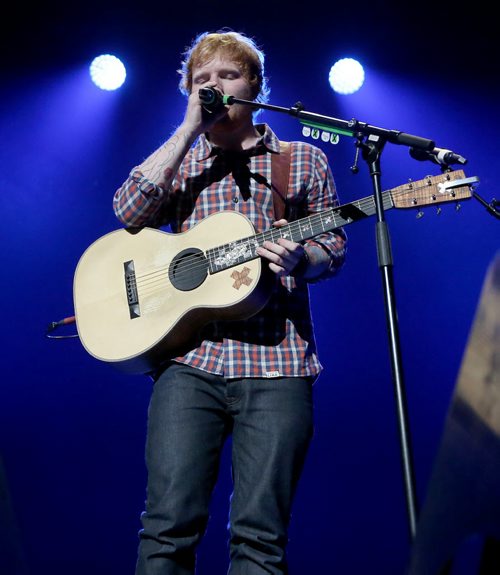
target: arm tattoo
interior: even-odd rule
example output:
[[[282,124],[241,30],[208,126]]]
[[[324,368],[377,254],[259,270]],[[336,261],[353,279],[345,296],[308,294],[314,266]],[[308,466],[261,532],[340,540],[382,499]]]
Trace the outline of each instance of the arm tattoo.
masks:
[[[151,179],[156,182],[160,181],[163,179],[168,180],[172,178],[174,174],[173,169],[168,165],[171,161],[177,149],[181,139],[179,136],[174,136],[166,142],[155,152],[153,154],[150,159],[154,167],[154,171],[151,172]]]

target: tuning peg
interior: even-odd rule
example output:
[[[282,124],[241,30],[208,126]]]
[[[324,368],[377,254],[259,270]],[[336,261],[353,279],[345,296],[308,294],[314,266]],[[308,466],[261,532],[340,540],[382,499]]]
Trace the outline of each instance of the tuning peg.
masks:
[[[416,219],[420,219],[424,216],[424,212],[421,210],[420,210],[417,212]]]
[[[462,207],[460,203],[456,203],[455,208],[456,211],[459,211],[461,208]]]
[[[439,206],[438,206],[436,211],[437,215],[441,215],[440,214],[442,210],[443,209]]]

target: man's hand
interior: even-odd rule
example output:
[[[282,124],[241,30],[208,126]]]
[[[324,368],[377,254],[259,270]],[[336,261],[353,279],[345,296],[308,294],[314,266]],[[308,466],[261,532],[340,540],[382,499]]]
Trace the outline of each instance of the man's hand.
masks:
[[[199,96],[199,90],[197,89],[190,94],[183,124],[189,130],[197,137],[200,134],[209,130],[215,123],[228,114],[228,109],[226,106],[222,106],[210,113],[205,110]],[[203,87],[214,87],[210,83]]]
[[[256,253],[262,257],[269,261],[269,268],[275,273],[280,276],[290,275],[302,259],[304,255],[304,247],[300,244],[283,238],[279,238],[276,243],[265,241],[261,247],[257,248]],[[282,227],[288,223],[286,219],[282,219],[277,221],[272,224],[276,227]]]

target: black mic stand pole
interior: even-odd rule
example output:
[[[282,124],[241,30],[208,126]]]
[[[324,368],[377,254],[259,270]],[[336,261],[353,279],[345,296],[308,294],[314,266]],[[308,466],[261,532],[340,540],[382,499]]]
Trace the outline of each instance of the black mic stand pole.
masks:
[[[393,281],[393,265],[389,234],[385,218],[382,198],[380,156],[385,144],[389,142],[431,152],[435,147],[434,141],[398,131],[380,128],[363,123],[354,119],[347,121],[304,111],[302,104],[298,103],[291,108],[287,108],[240,99],[230,96],[223,96],[223,105],[244,104],[259,108],[288,113],[297,117],[307,126],[356,137],[356,146],[362,150],[362,155],[368,164],[373,184],[377,220],[376,227],[376,236],[379,266],[381,270],[384,290],[384,299],[390,347],[392,372],[396,402],[406,498],[410,534],[412,541],[416,535],[417,515],[417,503],[408,419],[406,397],[404,383]]]
[[[411,540],[415,539],[417,524],[417,500],[411,448],[411,442],[408,421],[407,407],[402,364],[395,298],[393,275],[393,262],[389,231],[385,219],[382,197],[380,156],[386,142],[381,137],[374,135],[369,135],[364,143],[360,139],[357,145],[361,148],[363,157],[368,164],[373,185],[377,219],[376,226],[376,236],[378,263],[381,272],[384,291],[384,300],[390,347],[391,365],[399,427],[400,441],[405,489],[407,500],[407,510]]]

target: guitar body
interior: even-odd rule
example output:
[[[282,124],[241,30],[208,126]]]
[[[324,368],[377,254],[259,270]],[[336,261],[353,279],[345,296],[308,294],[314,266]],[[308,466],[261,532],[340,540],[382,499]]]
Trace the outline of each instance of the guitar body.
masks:
[[[174,234],[151,228],[144,228],[135,233],[123,229],[114,231],[100,238],[87,249],[79,260],[74,277],[74,300],[77,328],[82,344],[90,354],[100,360],[113,363],[126,371],[146,373],[163,361],[187,350],[200,327],[215,319],[244,319],[258,312],[268,302],[271,274],[262,273],[262,263],[260,257],[212,274],[208,271],[203,253],[215,246],[253,235],[255,231],[251,222],[244,216],[236,212],[220,212],[208,217],[186,232]],[[191,271],[186,281],[180,272]]]

